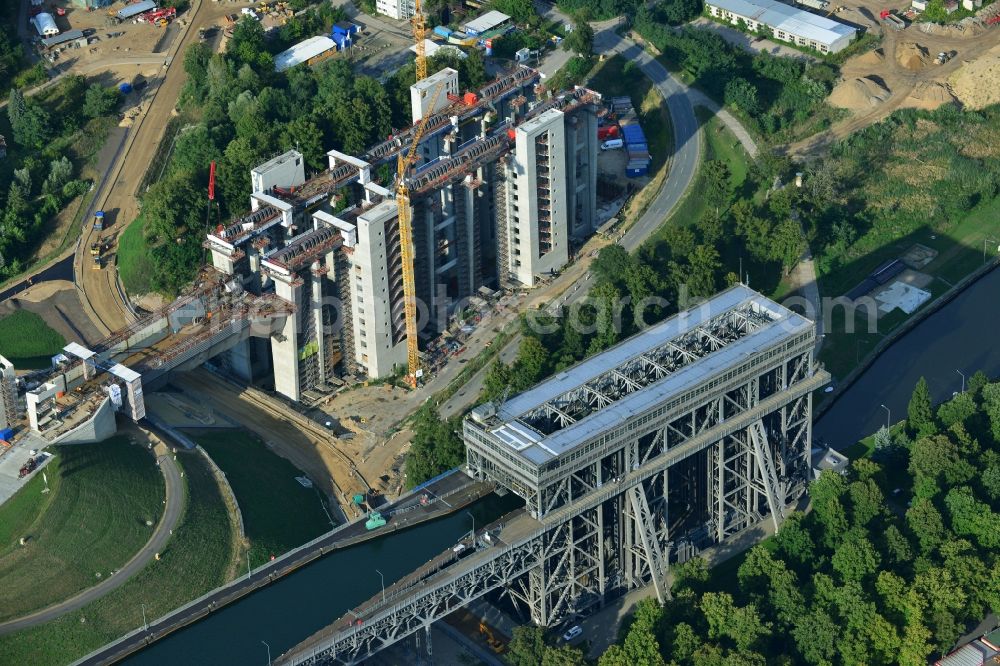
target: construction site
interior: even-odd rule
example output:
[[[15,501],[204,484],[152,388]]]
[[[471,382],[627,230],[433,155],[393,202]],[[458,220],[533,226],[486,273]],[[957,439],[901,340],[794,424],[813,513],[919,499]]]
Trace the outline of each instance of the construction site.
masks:
[[[478,90],[461,91],[456,70],[447,68],[419,79],[411,88],[413,125],[356,157],[331,149],[327,169],[307,179],[302,155],[293,149],[251,169],[250,214],[210,230],[204,241],[212,260],[184,295],[92,345],[69,344],[48,369],[21,376],[18,384],[25,426],[16,436],[39,437],[37,449],[49,443],[99,441],[115,432],[115,411],[137,421],[147,417],[143,393],[174,383],[196,404],[203,393],[232,393],[239,401],[214,407],[239,417],[256,410],[271,418],[244,424],[271,442],[282,432],[281,453],[308,471],[346,515],[351,509],[344,499],[353,492],[372,489],[354,463],[375,445],[368,440],[355,444],[342,426],[303,417],[299,424],[283,415],[289,404],[326,402],[341,388],[364,380],[403,377],[414,388],[428,379],[425,351],[458,314],[496,294],[535,286],[561,270],[599,224],[596,211],[599,94],[585,88],[550,92],[536,70],[519,65]],[[195,382],[187,374],[210,359],[218,374],[260,391],[209,381],[203,369]],[[395,174],[393,182],[376,182],[387,164]]]

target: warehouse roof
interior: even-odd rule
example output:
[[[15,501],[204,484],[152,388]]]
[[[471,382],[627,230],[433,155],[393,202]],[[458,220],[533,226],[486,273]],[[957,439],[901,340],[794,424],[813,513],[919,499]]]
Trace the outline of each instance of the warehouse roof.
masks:
[[[511,17],[498,11],[493,10],[483,15],[464,24],[463,28],[466,33],[471,36],[478,35],[493,29],[511,20]]]
[[[156,9],[156,3],[152,0],[143,0],[143,1],[127,5],[116,13],[117,17],[123,20]]]
[[[774,29],[783,31],[805,39],[828,45],[843,37],[855,34],[857,29],[849,26],[775,0],[707,0],[707,4],[731,12],[736,15],[763,23]]]
[[[441,44],[425,38],[424,40],[425,56],[432,57],[439,53],[451,53],[462,59],[469,57],[465,52],[456,46],[451,44]],[[415,45],[409,47],[409,50],[415,53],[417,49]]]
[[[41,43],[47,48],[78,39],[83,38],[84,34],[82,30],[77,29],[71,30],[52,37],[41,39]]]
[[[336,43],[330,38],[325,36],[316,36],[303,41],[280,53],[275,56],[275,70],[280,72],[305,62],[336,47]]]

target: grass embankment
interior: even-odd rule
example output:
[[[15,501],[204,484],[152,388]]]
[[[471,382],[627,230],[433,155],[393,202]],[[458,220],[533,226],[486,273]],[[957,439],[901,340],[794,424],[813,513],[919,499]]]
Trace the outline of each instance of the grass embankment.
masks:
[[[0,355],[4,356],[18,368],[39,368],[48,367],[51,363],[51,357],[59,352],[67,344],[62,335],[47,325],[39,315],[25,310],[19,310],[0,319]]]
[[[235,549],[235,528],[231,522],[218,484],[206,461],[200,455],[178,455],[178,463],[182,465],[186,484],[186,507],[180,523],[158,561],[153,561],[121,587],[89,605],[45,625],[0,637],[0,664],[63,664],[71,662],[142,625],[142,603],[145,607],[147,619],[157,618],[224,583]]]
[[[127,292],[131,295],[145,294],[151,291],[150,279],[153,273],[151,257],[144,233],[144,219],[141,214],[133,223],[129,225],[119,239],[118,252],[118,271]]]
[[[725,162],[729,169],[732,189],[737,192],[741,192],[749,170],[749,158],[736,137],[714,114],[702,107],[696,107],[695,114],[701,126],[704,139],[702,147],[702,158],[694,179],[687,193],[665,222],[647,242],[653,244],[662,239],[671,223],[686,225],[693,225],[706,213],[706,203],[704,197],[699,194],[704,191],[705,182],[703,166],[707,161],[716,160]]]
[[[98,583],[130,559],[149,539],[155,527],[145,525],[148,520],[155,526],[162,512],[164,483],[151,455],[123,437],[116,437],[99,444],[56,447],[56,458],[45,469],[52,492],[42,496],[42,479],[35,478],[11,500],[0,507],[0,581],[0,620],[12,619],[63,600],[82,590]],[[22,536],[29,537],[26,546],[17,545]]]
[[[1000,198],[985,198],[976,191],[976,179],[1000,163],[1000,151],[988,136],[991,126],[990,119],[921,117],[912,124],[897,122],[882,130],[882,144],[893,147],[885,157],[871,166],[871,175],[862,178],[850,194],[852,200],[868,202],[864,211],[871,221],[857,227],[857,239],[847,248],[831,243],[817,253],[820,289],[824,297],[838,297],[848,292],[881,263],[902,257],[917,244],[938,252],[935,258],[918,271],[929,277],[930,283],[922,287],[936,299],[995,255],[1000,236],[995,222],[1000,214]],[[844,311],[835,309],[820,358],[835,377],[843,377],[885,337],[910,318],[899,309],[877,319],[876,331],[868,332],[868,318],[863,309],[855,313],[855,333],[846,332]],[[864,163],[868,142],[858,137],[854,151],[835,152],[836,167],[849,173]],[[938,180],[924,179],[932,172]]]
[[[246,536],[250,543],[250,555],[254,566],[265,563],[272,555],[278,556],[318,536],[332,528],[317,490],[304,487],[294,478],[305,475],[291,463],[273,452],[254,436],[242,430],[212,430],[199,433],[193,437],[209,454],[226,476],[238,503],[243,517]]]

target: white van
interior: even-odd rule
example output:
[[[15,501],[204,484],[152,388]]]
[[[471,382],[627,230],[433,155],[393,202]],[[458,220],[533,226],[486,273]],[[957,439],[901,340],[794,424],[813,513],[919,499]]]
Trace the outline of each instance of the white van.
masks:
[[[601,145],[601,150],[614,150],[623,148],[624,144],[622,138],[616,138],[604,141]]]

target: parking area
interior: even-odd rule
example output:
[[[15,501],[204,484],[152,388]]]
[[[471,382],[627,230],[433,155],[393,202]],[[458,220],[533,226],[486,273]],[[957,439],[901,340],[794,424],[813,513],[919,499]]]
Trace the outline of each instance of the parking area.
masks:
[[[0,504],[4,503],[26,484],[29,480],[38,474],[55,457],[51,453],[44,451],[39,451],[33,447],[39,444],[30,438],[22,437],[18,442],[0,454]],[[34,467],[23,476],[19,475],[22,469],[29,465],[29,459],[34,459]]]

